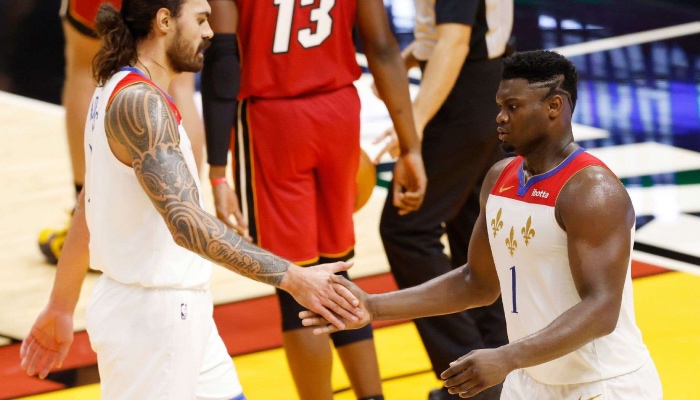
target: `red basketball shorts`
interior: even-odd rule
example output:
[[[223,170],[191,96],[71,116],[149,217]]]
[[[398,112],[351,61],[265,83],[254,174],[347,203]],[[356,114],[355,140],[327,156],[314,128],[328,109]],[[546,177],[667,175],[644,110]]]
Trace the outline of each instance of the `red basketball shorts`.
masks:
[[[337,90],[298,98],[276,99],[247,99],[240,104],[240,123],[234,147],[235,170],[234,174],[242,211],[248,218],[250,234],[259,246],[301,265],[315,263],[320,257],[343,258],[352,254],[354,247],[353,213],[356,191],[356,176],[359,160],[360,102],[354,85]]]

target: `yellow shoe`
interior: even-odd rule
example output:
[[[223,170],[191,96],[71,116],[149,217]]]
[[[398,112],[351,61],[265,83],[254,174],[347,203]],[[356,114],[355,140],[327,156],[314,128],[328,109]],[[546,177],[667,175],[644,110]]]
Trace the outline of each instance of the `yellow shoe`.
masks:
[[[52,264],[57,264],[68,232],[68,225],[64,229],[54,229],[48,228],[41,231],[39,237],[38,242],[40,250],[45,257],[46,261]]]

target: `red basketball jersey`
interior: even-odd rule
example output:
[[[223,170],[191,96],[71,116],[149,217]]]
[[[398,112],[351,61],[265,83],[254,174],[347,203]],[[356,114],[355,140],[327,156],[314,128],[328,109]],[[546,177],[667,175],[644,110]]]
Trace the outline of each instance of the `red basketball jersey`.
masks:
[[[88,28],[94,30],[95,28],[95,19],[98,11],[102,3],[110,3],[113,5],[119,10],[122,2],[121,0],[73,0],[68,3],[69,10],[68,11],[69,15]]]
[[[356,0],[236,0],[239,12],[238,36],[242,70],[239,98],[280,98],[295,97],[332,90],[347,86],[359,77],[360,71],[355,58],[355,50],[352,35],[356,12]]]

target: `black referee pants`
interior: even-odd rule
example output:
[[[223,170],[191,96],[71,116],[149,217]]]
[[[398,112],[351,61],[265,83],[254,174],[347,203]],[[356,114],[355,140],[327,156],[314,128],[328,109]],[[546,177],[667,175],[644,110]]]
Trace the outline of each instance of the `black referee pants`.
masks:
[[[401,217],[388,196],[381,218],[380,232],[392,272],[400,288],[416,286],[466,263],[468,245],[473,226],[479,213],[479,190],[484,177],[489,168],[503,156],[497,135],[495,118],[498,112],[495,97],[500,80],[502,59],[465,63],[455,86],[440,110],[425,128],[422,150],[428,181],[424,202],[420,210]],[[448,367],[450,362],[475,349],[497,347],[508,343],[501,298],[493,305],[450,315],[418,319],[415,322],[437,376]],[[448,235],[451,259],[445,253],[440,239],[444,232]]]

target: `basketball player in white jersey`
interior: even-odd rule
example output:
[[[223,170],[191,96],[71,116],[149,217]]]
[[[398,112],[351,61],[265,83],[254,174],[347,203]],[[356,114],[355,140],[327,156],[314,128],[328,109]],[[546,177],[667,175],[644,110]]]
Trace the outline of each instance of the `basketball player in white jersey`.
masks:
[[[576,144],[573,139],[571,119],[577,96],[577,76],[573,63],[557,53],[545,51],[522,52],[506,59],[496,100],[501,109],[497,117],[499,137],[505,150],[518,156],[497,163],[489,170],[481,194],[481,211],[473,232],[466,265],[414,288],[378,295],[367,295],[347,281],[332,278],[356,293],[367,313],[360,323],[347,323],[350,329],[374,319],[406,319],[451,313],[492,303],[502,294],[510,343],[499,348],[475,350],[454,361],[441,375],[449,392],[467,398],[505,380],[501,399],[604,400],[616,399],[662,399],[661,384],[655,367],[635,322],[630,269],[635,217],[631,200],[618,178],[601,162]],[[306,310],[300,314],[305,325],[317,325],[318,333],[337,330],[318,315]]]
[[[336,263],[303,269],[249,243],[219,220],[204,211],[194,157],[177,109],[164,89],[179,72],[196,72],[202,68],[202,54],[213,34],[206,19],[211,11],[206,0],[124,0],[120,11],[105,3],[97,15],[97,29],[103,41],[93,65],[98,86],[93,96],[85,128],[86,180],[59,263],[51,297],[21,348],[22,366],[30,374],[44,378],[53,366],[60,366],[73,339],[73,314],[88,266],[103,272],[93,291],[86,317],[88,334],[98,359],[103,399],[245,399],[231,359],[216,329],[212,316],[213,307],[209,287],[212,261],[242,275],[290,292],[297,300],[330,318],[356,319],[350,312],[363,313],[352,304],[358,301],[346,288],[335,292],[329,278],[333,273],[350,268],[350,263]]]

